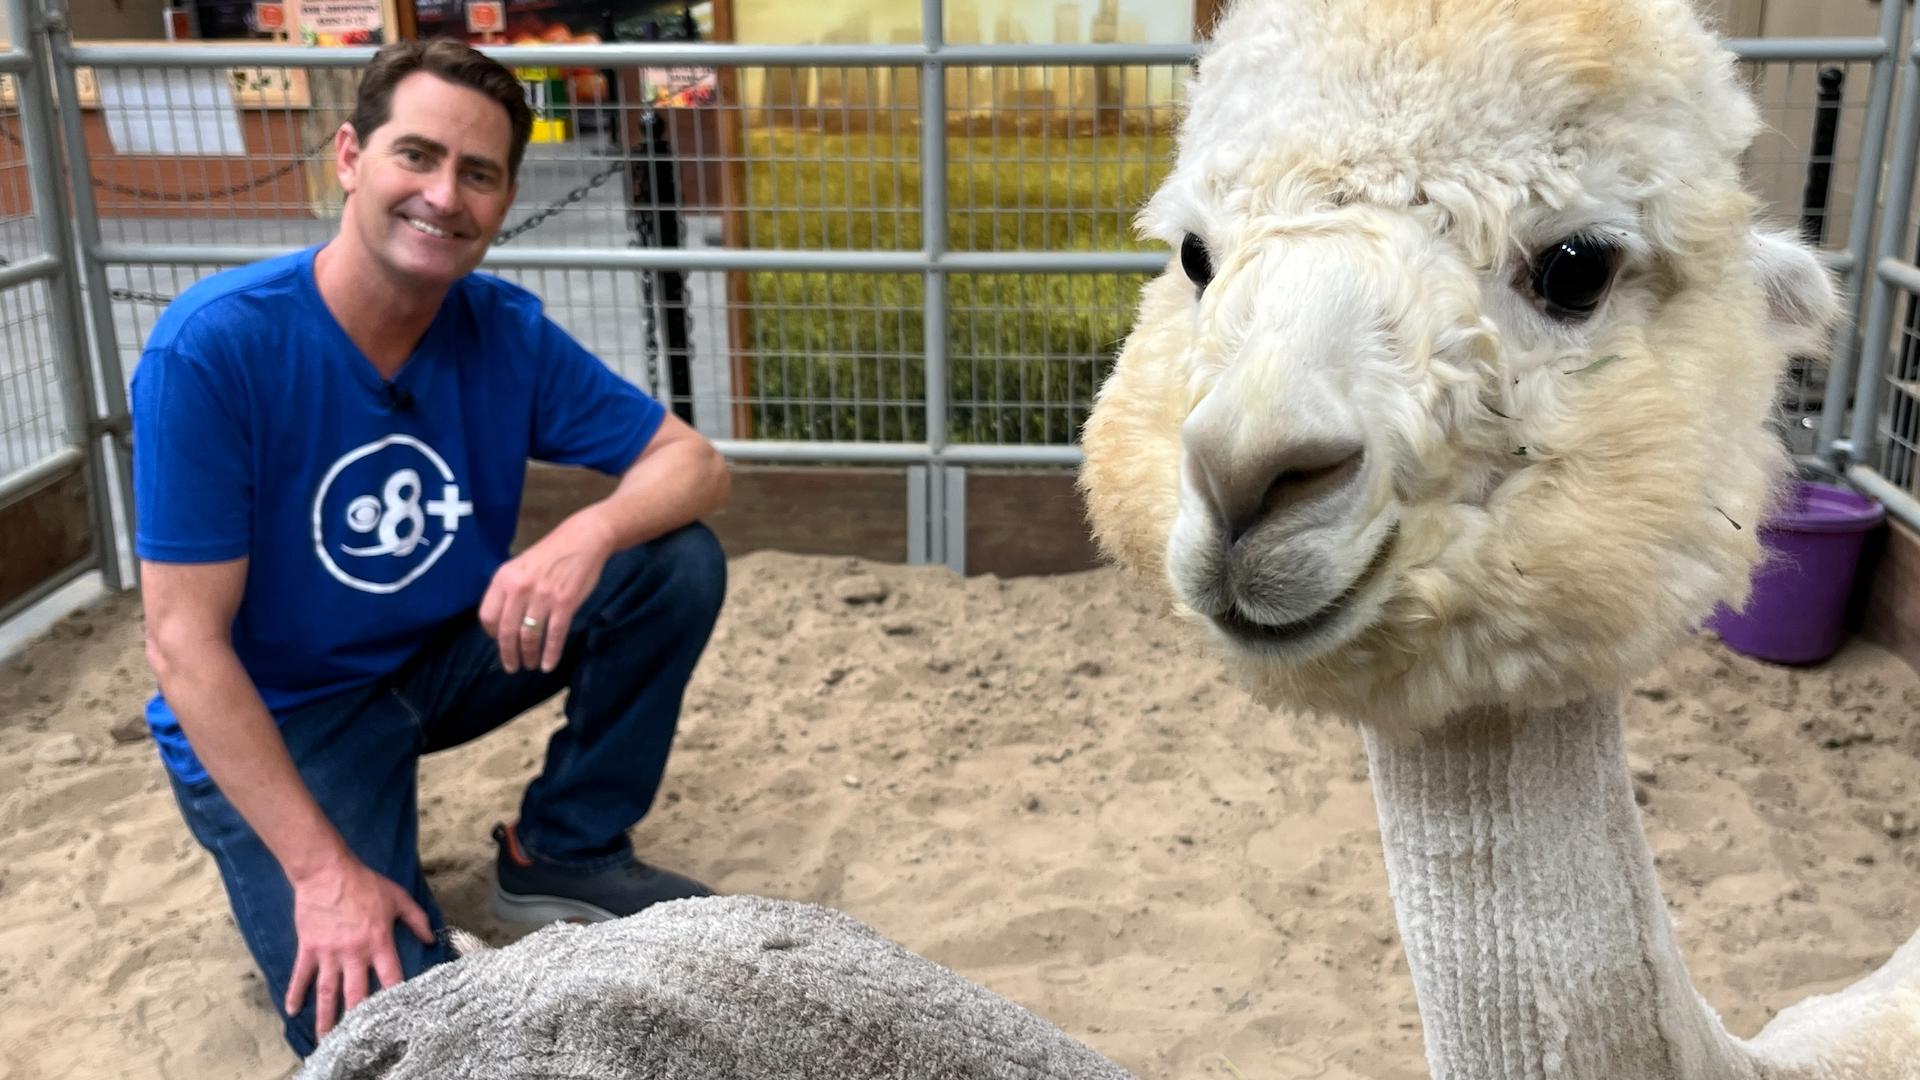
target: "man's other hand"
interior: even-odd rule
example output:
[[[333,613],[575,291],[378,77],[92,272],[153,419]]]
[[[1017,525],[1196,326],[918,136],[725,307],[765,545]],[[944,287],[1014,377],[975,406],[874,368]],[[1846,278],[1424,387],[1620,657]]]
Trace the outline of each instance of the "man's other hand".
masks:
[[[566,519],[547,536],[498,569],[480,605],[479,620],[498,645],[502,667],[508,674],[536,666],[549,673],[558,666],[573,616],[591,593],[615,548],[613,531],[588,509]]]

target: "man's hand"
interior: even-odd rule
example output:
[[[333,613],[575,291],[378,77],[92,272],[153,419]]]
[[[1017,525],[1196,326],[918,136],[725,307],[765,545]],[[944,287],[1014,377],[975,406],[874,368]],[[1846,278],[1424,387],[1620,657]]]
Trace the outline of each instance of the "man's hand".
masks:
[[[598,582],[606,563],[614,553],[653,539],[692,522],[727,503],[731,481],[724,459],[699,432],[669,411],[640,455],[627,467],[613,493],[575,513],[544,538],[498,569],[479,607],[479,621],[498,644],[503,668],[509,674],[538,663],[543,672],[558,667],[573,617]]]
[[[339,1017],[369,996],[367,972],[373,968],[381,989],[399,984],[405,978],[393,938],[394,922],[403,921],[425,945],[435,941],[427,915],[405,889],[349,856],[294,882],[294,921],[298,949],[285,1001],[286,1015],[298,1013],[310,986],[315,994],[315,1037],[324,1038]]]
[[[560,661],[572,619],[597,583],[606,563],[616,549],[614,532],[589,508],[563,521],[553,532],[498,569],[479,607],[479,621],[498,644],[502,667],[509,674],[537,664],[543,672],[552,672]]]

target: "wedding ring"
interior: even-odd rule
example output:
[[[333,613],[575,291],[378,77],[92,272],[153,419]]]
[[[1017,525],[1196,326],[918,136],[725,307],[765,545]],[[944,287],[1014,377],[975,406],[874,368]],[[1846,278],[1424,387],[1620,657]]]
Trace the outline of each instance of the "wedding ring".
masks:
[[[530,629],[536,629],[541,625],[540,620],[532,616],[523,616],[523,626]]]

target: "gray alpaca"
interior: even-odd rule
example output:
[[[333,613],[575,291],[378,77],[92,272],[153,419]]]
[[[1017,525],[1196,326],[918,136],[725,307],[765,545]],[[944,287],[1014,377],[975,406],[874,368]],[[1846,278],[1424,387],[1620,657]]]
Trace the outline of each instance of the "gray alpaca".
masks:
[[[843,913],[809,904],[741,896],[676,901],[628,918],[594,925],[553,924],[506,948],[477,950],[376,995],[351,1011],[308,1060],[297,1080],[477,1080],[551,1078],[662,1080],[882,1080],[1130,1080],[1127,1073],[1028,1011],[899,946]]]

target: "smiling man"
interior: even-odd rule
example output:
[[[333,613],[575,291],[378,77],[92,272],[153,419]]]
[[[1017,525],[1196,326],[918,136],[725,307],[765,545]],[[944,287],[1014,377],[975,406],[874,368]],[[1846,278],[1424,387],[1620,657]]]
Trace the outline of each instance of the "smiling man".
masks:
[[[636,858],[626,831],[648,812],[665,767],[685,687],[718,615],[725,584],[725,559],[700,519],[728,498],[726,465],[705,439],[575,343],[525,290],[475,271],[511,204],[532,116],[510,71],[457,41],[389,45],[366,70],[353,114],[335,136],[336,171],[346,196],[338,234],[324,245],[216,275],[188,290],[155,323],[133,381],[135,500],[149,659],[160,685],[147,716],[188,827],[218,863],[237,924],[286,1017],[286,1039],[301,1056],[365,996],[449,956],[417,851],[417,758],[474,739],[565,689],[566,715],[511,824],[495,825],[496,913],[513,921],[615,917],[708,889]],[[595,468],[620,477],[616,490],[509,558],[529,458]]]

